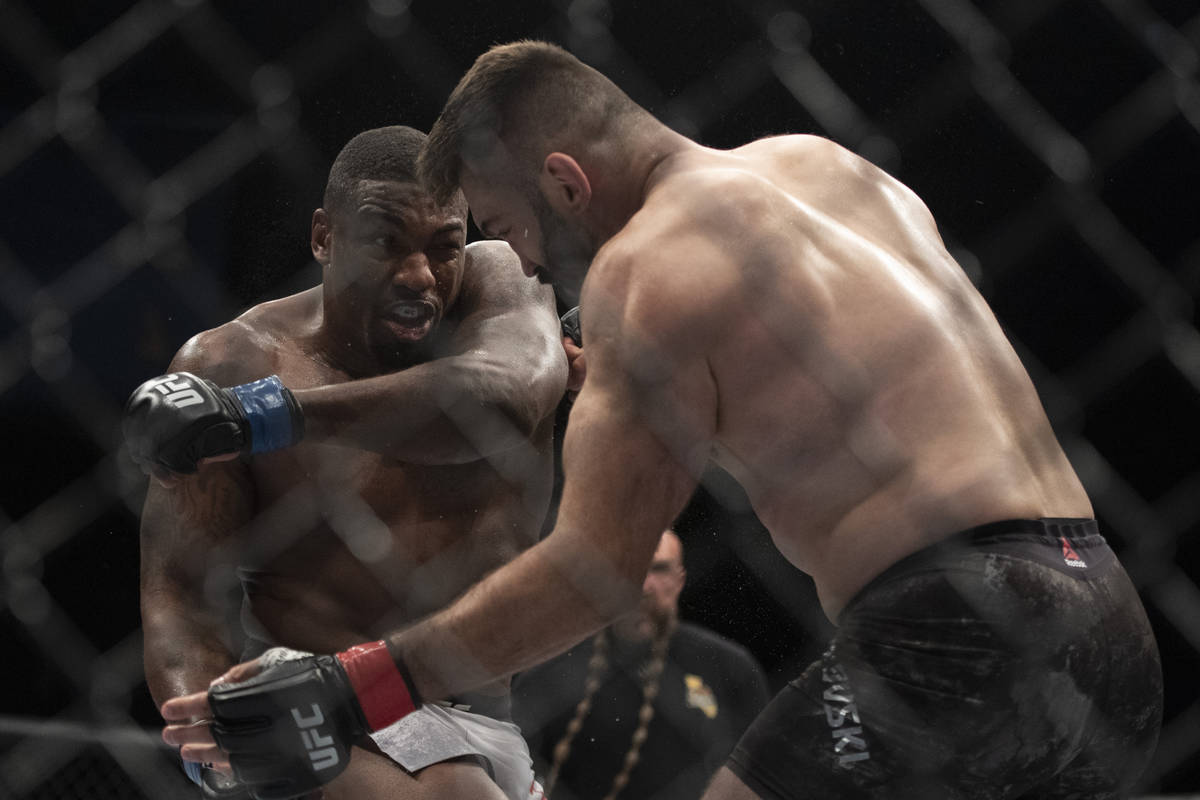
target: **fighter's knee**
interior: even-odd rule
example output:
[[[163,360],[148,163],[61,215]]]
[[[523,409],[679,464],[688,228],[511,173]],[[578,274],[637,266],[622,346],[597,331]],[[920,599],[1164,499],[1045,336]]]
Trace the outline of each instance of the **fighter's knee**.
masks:
[[[372,749],[367,749],[356,746],[353,750],[349,765],[343,773],[321,789],[319,800],[423,800],[427,795],[423,793],[416,777],[406,771],[393,761]]]
[[[417,773],[417,780],[423,791],[419,796],[422,800],[431,800],[450,797],[468,797],[483,800],[506,800],[505,794],[491,778],[481,763],[475,759],[456,759],[430,766]]]

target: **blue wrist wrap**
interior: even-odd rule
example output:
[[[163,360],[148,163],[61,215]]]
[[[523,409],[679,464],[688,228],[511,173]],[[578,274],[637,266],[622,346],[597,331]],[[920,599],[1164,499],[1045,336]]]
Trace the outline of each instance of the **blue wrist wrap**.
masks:
[[[182,762],[183,768],[189,779],[199,786],[203,786],[203,768],[200,763],[184,760]]]
[[[290,446],[293,442],[293,435],[291,414],[282,393],[284,387],[276,375],[230,388],[242,406],[251,429],[251,455],[267,452]]]

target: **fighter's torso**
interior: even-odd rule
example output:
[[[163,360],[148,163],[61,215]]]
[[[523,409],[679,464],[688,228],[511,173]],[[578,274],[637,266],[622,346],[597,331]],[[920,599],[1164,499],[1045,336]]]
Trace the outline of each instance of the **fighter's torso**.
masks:
[[[1090,504],[1050,429],[1031,382],[982,298],[946,251],[926,208],[912,192],[863,160],[820,138],[791,136],[760,141],[724,154],[707,150],[683,155],[653,190],[622,236],[696,236],[698,257],[690,267],[688,302],[698,305],[696,356],[706,359],[719,395],[713,458],[739,479],[782,553],[815,578],[826,612],[833,617],[858,589],[890,563],[956,530],[1005,517],[1091,516]]]
[[[247,536],[240,569],[248,603],[247,632],[299,649],[328,652],[380,636],[443,607],[473,583],[536,541],[552,480],[551,420],[546,421],[533,447],[465,464],[425,465],[408,463],[352,445],[307,441],[289,449],[254,457],[249,464],[255,492],[255,520]],[[348,381],[347,375],[311,354],[301,341],[278,336],[269,355],[283,383],[296,390]]]

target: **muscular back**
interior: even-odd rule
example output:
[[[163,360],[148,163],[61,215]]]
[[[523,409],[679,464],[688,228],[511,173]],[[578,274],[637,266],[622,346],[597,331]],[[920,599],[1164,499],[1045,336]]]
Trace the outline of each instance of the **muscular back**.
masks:
[[[832,618],[867,580],[901,557],[966,526],[1012,517],[1091,516],[1090,504],[1051,431],[1035,390],[989,308],[947,252],[928,211],[915,195],[880,170],[832,143],[815,137],[792,136],[763,140],[732,151],[688,150],[663,163],[640,210],[597,256],[584,297],[620,296],[625,330],[645,330],[644,346],[626,351],[626,358],[656,361],[652,369],[686,373],[702,363],[713,383],[711,455],[741,482],[783,554],[815,578],[825,608]]]

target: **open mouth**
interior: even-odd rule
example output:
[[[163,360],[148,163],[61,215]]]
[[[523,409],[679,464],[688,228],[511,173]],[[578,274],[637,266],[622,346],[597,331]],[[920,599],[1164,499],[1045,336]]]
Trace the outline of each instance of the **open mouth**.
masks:
[[[417,341],[425,337],[432,328],[437,311],[431,302],[419,301],[399,301],[387,307],[384,313],[384,322],[397,338],[403,341]]]

